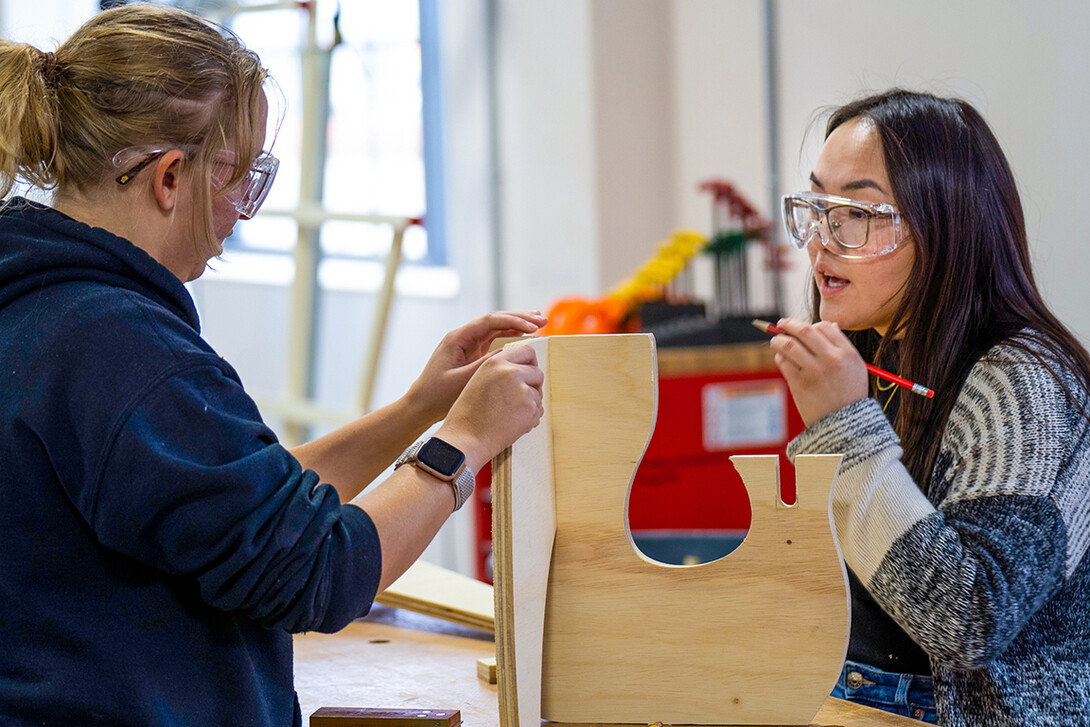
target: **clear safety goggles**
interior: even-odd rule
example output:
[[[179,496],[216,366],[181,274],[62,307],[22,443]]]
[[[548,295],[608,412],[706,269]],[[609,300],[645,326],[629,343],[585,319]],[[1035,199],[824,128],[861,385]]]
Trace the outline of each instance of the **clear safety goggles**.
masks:
[[[250,168],[237,185],[230,190],[222,190],[223,181],[214,171],[212,178],[221,192],[227,194],[241,217],[249,219],[254,216],[264,201],[275,178],[279,165],[279,160],[269,152],[262,151],[251,164]],[[194,147],[187,145],[159,148],[146,146],[130,147],[117,152],[112,159],[113,166],[120,169],[127,168],[114,180],[121,185],[126,185],[143,169],[171,149],[176,148],[184,152],[189,159],[195,151]],[[234,163],[234,158],[225,159],[221,162],[228,165]],[[223,152],[223,155],[232,156],[230,152]]]
[[[802,192],[783,196],[783,216],[785,228],[792,243],[799,249],[806,249],[815,236],[826,251],[840,257],[854,259],[879,256],[894,251],[902,239],[901,214],[892,204],[859,201],[848,198],[812,192]]]

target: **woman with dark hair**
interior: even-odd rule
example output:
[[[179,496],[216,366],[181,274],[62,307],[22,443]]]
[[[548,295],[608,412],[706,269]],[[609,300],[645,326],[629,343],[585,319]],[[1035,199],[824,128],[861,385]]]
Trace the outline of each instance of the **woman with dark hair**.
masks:
[[[1020,198],[1006,158],[984,120],[967,102],[893,89],[849,104],[832,113],[808,192],[784,196],[785,225],[796,247],[807,249],[812,263],[813,323],[784,318],[771,345],[807,428],[789,447],[789,454],[839,452],[844,455],[833,494],[834,523],[852,583],[853,613],[848,659],[835,695],[946,725],[1085,725],[1090,718],[1090,473],[1090,356],[1044,304],[1033,280]],[[865,360],[934,389],[931,400],[867,375]]]

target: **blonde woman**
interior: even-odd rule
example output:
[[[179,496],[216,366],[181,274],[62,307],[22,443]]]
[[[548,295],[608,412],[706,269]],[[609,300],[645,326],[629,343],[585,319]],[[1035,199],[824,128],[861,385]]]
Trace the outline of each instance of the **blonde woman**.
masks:
[[[200,337],[197,313],[183,283],[199,276],[238,220],[255,214],[275,176],[278,161],[265,147],[267,75],[258,58],[226,30],[179,10],[133,4],[91,18],[54,52],[0,42],[0,191],[5,197],[18,179],[55,191],[52,207],[10,197],[0,209],[0,549],[0,723],[19,725],[298,725],[302,721],[292,682],[291,633],[307,630],[334,631],[368,611],[374,595],[404,572],[472,489],[474,471],[536,424],[541,414],[541,373],[529,348],[487,356],[488,343],[497,336],[534,332],[545,320],[537,313],[492,313],[448,334],[403,399],[290,453],[276,441],[230,366]],[[393,474],[346,505],[408,447]],[[435,437],[414,446],[414,439],[442,419]]]

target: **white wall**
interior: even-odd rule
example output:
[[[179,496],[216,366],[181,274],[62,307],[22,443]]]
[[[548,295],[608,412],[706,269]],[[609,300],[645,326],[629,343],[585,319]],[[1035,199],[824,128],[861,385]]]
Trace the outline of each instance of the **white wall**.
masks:
[[[595,111],[593,132],[598,249],[596,258],[599,281],[610,286],[633,273],[623,251],[661,241],[677,221],[674,206],[676,139],[673,115],[669,113],[672,96],[674,59],[669,41],[672,22],[670,5],[659,0],[597,0],[591,4],[593,37],[591,86]]]
[[[596,296],[634,271],[633,252],[638,263],[673,229],[675,184],[672,55],[669,33],[672,20],[671,4],[656,0],[565,0],[553,1],[495,0],[496,74],[502,281],[497,297],[504,307],[546,309],[561,296]]]
[[[100,7],[98,0],[36,0],[32,2],[16,0],[0,0],[0,35],[6,39],[29,43],[44,51],[52,51]]]
[[[551,1],[495,0],[495,80],[497,92],[498,194],[501,252],[501,280],[498,293],[501,307],[545,309],[557,295],[597,293],[599,277],[597,261],[598,215],[595,197],[597,170],[595,166],[592,17],[586,0],[559,0]]]

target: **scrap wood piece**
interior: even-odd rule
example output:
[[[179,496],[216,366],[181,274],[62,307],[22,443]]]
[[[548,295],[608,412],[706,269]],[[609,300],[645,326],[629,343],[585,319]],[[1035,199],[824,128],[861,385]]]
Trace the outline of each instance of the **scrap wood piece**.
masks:
[[[417,560],[403,575],[375,598],[376,602],[392,607],[405,609],[490,633],[494,632],[495,621],[493,587],[473,578],[425,561]]]
[[[448,709],[321,707],[310,716],[310,727],[458,727],[462,721],[460,711]]]
[[[477,674],[479,680],[487,684],[497,684],[497,659],[494,657],[482,658],[477,660]]]

